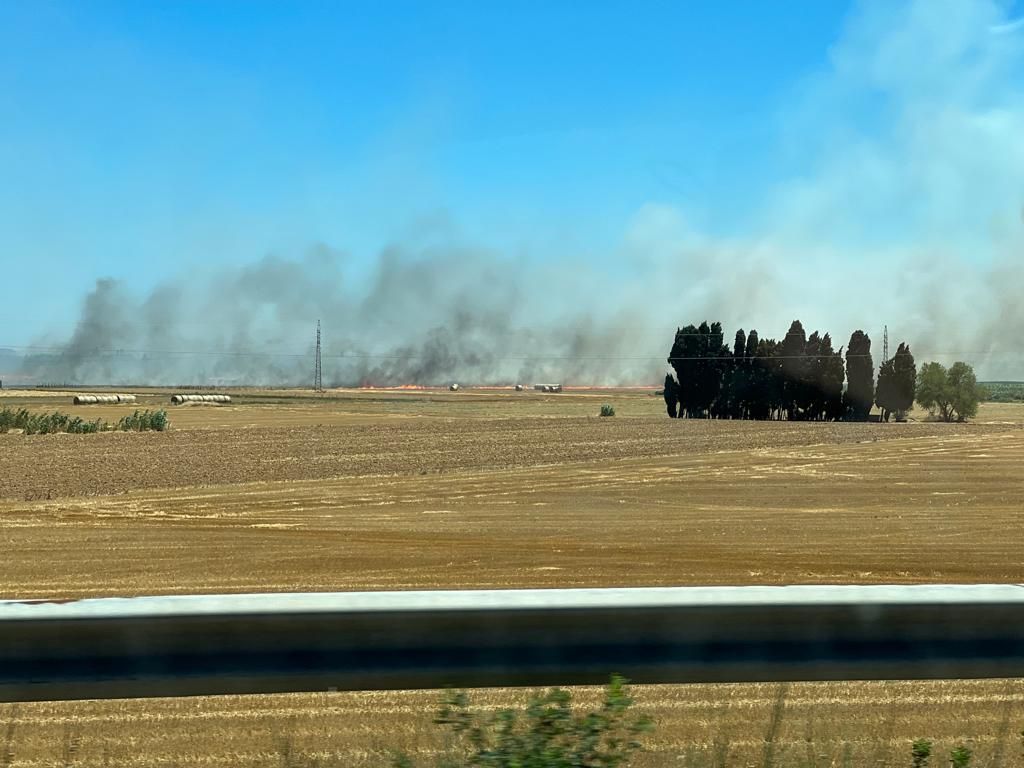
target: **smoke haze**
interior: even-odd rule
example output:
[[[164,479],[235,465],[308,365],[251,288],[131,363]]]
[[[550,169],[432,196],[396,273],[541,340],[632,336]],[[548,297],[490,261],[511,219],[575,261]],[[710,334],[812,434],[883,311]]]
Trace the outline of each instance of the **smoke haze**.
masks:
[[[621,239],[593,258],[514,258],[489,244],[468,243],[452,231],[439,242],[398,241],[376,255],[370,279],[358,278],[343,244],[314,246],[305,255],[267,255],[246,266],[199,276],[183,275],[141,296],[128,284],[102,278],[86,295],[75,330],[37,341],[40,349],[23,360],[24,375],[36,381],[79,383],[309,385],[316,320],[324,324],[324,383],[334,385],[556,382],[583,384],[658,384],[676,326],[707,319],[723,321],[729,339],[736,328],[757,329],[763,338],[782,336],[792,319],[833,335],[837,347],[858,327],[870,334],[880,363],[882,325],[888,324],[893,342],[909,341],[919,362],[967,360],[983,379],[1024,378],[1024,277],[1024,100],[1017,85],[1024,60],[1024,28],[997,3],[923,0],[906,4],[864,2],[852,14],[829,56],[829,68],[801,85],[781,111],[777,152],[801,172],[786,174],[752,210],[737,210],[731,233],[707,232],[691,224],[685,205],[652,201],[625,223]]]

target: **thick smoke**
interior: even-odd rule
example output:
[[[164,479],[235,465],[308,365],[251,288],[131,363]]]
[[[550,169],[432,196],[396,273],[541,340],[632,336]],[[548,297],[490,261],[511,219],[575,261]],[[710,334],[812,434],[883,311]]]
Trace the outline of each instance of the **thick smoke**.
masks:
[[[23,368],[33,380],[78,383],[307,385],[311,382],[315,323],[322,321],[324,383],[337,386],[420,384],[434,385],[457,381],[485,384],[543,381],[604,384],[648,383],[663,366],[662,342],[648,324],[653,317],[632,317],[607,303],[599,314],[567,311],[561,295],[574,293],[543,282],[554,277],[542,266],[530,266],[483,251],[452,245],[421,250],[393,247],[380,254],[369,282],[351,280],[344,254],[322,246],[297,259],[269,256],[245,268],[164,284],[141,300],[116,280],[100,279],[85,300],[80,320],[68,343],[28,357]]]
[[[642,207],[627,225],[621,241],[575,262],[558,257],[520,259],[452,237],[445,244],[401,242],[378,255],[369,282],[343,252],[320,246],[301,257],[269,256],[247,267],[201,276],[184,275],[141,298],[117,281],[100,280],[86,298],[73,334],[38,343],[59,348],[26,360],[26,377],[56,382],[309,384],[315,320],[323,320],[325,383],[352,385],[545,382],[608,384],[660,383],[675,327],[707,318],[777,338],[796,317],[810,330],[830,331],[838,346],[858,327],[868,331],[880,353],[881,327],[888,324],[892,341],[909,341],[918,360],[970,361],[981,378],[1024,378],[1024,100],[1017,82],[1024,60],[1024,27],[1006,15],[1005,4],[980,0],[921,0],[859,3],[829,54],[829,67],[803,82],[780,107],[778,141],[763,151],[798,172],[780,176],[753,208],[736,210],[729,234],[703,232],[689,223],[686,203],[652,203]]]

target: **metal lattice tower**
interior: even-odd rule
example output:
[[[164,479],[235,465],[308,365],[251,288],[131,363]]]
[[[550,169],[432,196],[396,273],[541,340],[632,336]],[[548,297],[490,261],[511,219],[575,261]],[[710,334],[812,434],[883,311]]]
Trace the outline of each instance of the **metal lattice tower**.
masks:
[[[883,363],[888,362],[889,358],[889,343],[887,326],[888,325],[884,326],[883,339]]]
[[[314,384],[314,390],[317,392],[323,392],[322,379],[321,341],[321,334],[320,323],[319,319],[317,323],[316,338],[315,363]]]

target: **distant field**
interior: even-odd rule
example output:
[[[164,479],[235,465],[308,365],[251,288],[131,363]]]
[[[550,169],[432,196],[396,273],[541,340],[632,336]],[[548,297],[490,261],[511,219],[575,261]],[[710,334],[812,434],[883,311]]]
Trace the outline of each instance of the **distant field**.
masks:
[[[146,434],[0,436],[0,596],[61,597],[155,593],[522,586],[798,583],[1024,582],[1019,518],[1024,500],[1024,404],[984,404],[973,424],[803,424],[669,420],[651,392],[347,391],[315,393],[236,391],[233,405],[169,407],[172,431]],[[730,765],[762,765],[771,712],[782,706],[776,758],[788,767],[907,764],[911,737],[972,738],[982,766],[1012,765],[1021,752],[1014,735],[1024,727],[1024,682],[961,682],[790,685],[780,703],[778,686],[656,686],[639,689],[638,698],[661,723],[641,766],[710,766],[727,750]],[[429,716],[436,693],[400,692],[0,706],[0,737],[10,725],[14,765],[62,764],[71,745],[76,765],[283,765],[287,748],[355,767],[386,764],[392,745],[420,752],[437,747]],[[132,406],[70,406],[70,393],[12,393],[3,391],[0,403],[111,417]],[[492,707],[517,697],[514,691],[489,691],[479,697]],[[141,393],[139,409],[166,402],[169,391]],[[596,416],[605,401],[616,407],[614,419]]]
[[[1010,402],[1019,403],[1024,402],[1024,382],[983,382],[983,385],[989,394],[987,400],[990,402]]]

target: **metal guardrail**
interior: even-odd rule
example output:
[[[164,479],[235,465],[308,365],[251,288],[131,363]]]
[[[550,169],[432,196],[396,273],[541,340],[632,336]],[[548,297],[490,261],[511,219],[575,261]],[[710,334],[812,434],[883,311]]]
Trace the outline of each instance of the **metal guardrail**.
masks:
[[[826,586],[330,593],[149,597],[61,602],[0,601],[0,701],[13,701],[315,691],[603,683],[615,671],[638,683],[662,683],[812,680],[1024,677],[1024,585],[924,585],[920,586]]]

